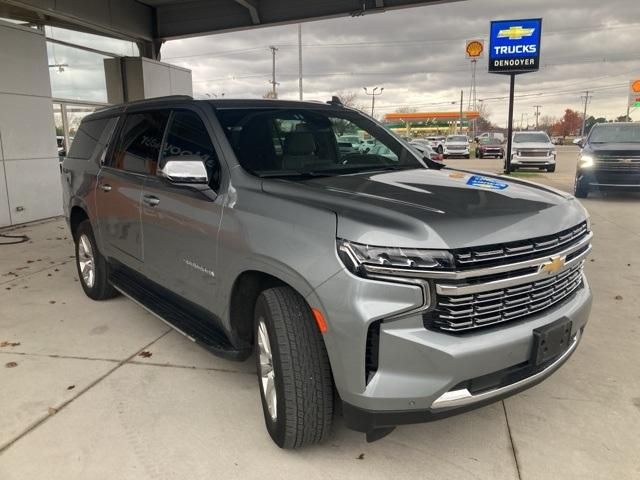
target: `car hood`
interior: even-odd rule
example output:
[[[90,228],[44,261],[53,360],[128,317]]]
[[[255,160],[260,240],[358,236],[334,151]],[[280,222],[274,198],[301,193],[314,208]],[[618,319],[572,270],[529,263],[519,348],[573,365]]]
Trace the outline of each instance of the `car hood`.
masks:
[[[552,149],[556,148],[551,143],[539,142],[522,142],[520,143],[513,143],[511,147],[515,150],[522,149]]]
[[[586,219],[584,209],[573,197],[550,188],[528,182],[484,174],[450,169],[434,170],[417,169],[401,171],[334,176],[301,181],[265,179],[262,188],[266,193],[335,212],[338,218],[337,237],[371,245],[423,248],[460,248],[519,240],[551,234],[576,225]]]
[[[593,152],[595,155],[629,157],[640,156],[640,143],[606,143],[604,144],[588,144],[582,152]]]
[[[467,142],[445,142],[444,146],[465,146],[465,147],[469,146],[469,143]]]

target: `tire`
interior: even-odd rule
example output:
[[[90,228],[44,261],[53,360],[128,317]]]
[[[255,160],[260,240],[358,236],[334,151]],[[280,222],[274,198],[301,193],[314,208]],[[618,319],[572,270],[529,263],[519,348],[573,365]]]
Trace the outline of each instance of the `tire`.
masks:
[[[464,156],[465,159],[470,159],[470,154],[467,154],[465,155]]]
[[[483,158],[482,153],[478,150],[476,150],[475,154],[476,158],[482,159]]]
[[[254,313],[254,328],[257,374],[266,427],[273,441],[281,448],[293,449],[321,442],[328,437],[332,423],[334,404],[334,392],[330,365],[323,339],[309,307],[303,298],[291,288],[282,286],[268,289],[260,294],[256,302]],[[275,390],[275,402],[269,402],[266,395]],[[272,374],[269,380],[269,370]]]
[[[436,152],[440,154],[443,154],[443,149],[442,145],[438,145],[437,149],[436,147]]]
[[[105,258],[98,250],[92,228],[89,220],[84,220],[78,227],[74,233],[76,261],[77,270],[80,283],[86,295],[95,300],[103,300],[111,298],[117,295],[117,291],[112,287],[108,280],[109,272],[109,266]],[[82,273],[85,268],[85,274]]]
[[[585,183],[585,182],[579,180],[577,176],[576,177],[574,185],[574,193],[575,197],[580,198],[587,198],[589,191],[589,187]]]
[[[554,165],[546,168],[547,172],[555,172],[556,168],[556,166]]]

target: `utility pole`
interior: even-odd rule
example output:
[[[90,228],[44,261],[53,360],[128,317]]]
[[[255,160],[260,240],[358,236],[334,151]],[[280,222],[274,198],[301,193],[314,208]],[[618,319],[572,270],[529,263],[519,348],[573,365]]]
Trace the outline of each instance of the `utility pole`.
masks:
[[[272,85],[272,95],[274,99],[277,99],[277,88],[278,82],[276,82],[276,52],[278,51],[278,47],[273,46],[268,47],[271,49],[272,55],[272,79],[270,82]]]
[[[584,98],[584,102],[583,119],[581,131],[581,137],[584,137],[586,122],[587,107],[590,97],[590,91],[586,90],[585,95],[580,98]]]
[[[542,108],[542,105],[534,105],[534,107],[536,110],[535,116],[535,120],[536,130],[538,130],[539,126],[539,116],[540,114],[539,109]]]
[[[299,100],[302,101],[303,99],[303,75],[302,42],[302,28],[301,24],[298,24],[298,51],[299,73]]]
[[[374,87],[370,93],[367,88],[368,87],[363,87],[364,91],[366,95],[368,95],[372,97],[371,111],[371,117],[374,118],[375,101],[375,97],[382,94],[384,87],[381,87],[378,92],[378,87]]]
[[[462,133],[463,113],[463,100],[464,90],[461,90],[460,103],[460,109],[459,128],[458,133],[460,134]]]

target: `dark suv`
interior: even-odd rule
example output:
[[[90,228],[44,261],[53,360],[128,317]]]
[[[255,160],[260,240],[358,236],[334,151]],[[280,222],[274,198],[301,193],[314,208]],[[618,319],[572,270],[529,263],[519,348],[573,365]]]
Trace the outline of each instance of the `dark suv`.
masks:
[[[577,166],[574,191],[576,196],[582,198],[587,197],[590,191],[609,189],[627,189],[640,191],[640,123],[623,122],[613,123],[597,124],[593,126],[588,136],[577,143],[582,147]]]
[[[591,293],[582,269],[592,237],[585,209],[571,195],[523,181],[450,169],[421,155],[368,116],[334,101],[327,103],[251,100],[196,101],[178,96],[111,107],[85,117],[63,164],[64,206],[76,246],[77,267],[83,290],[97,301],[121,292],[212,352],[239,361],[255,353],[265,423],[273,440],[281,447],[294,448],[327,438],[336,400],[341,402],[346,426],[366,433],[369,440],[382,437],[397,425],[435,419],[468,410],[530,387],[554,372],[576,350],[590,311]],[[369,139],[380,148],[356,151],[342,149],[337,139],[346,134]]]

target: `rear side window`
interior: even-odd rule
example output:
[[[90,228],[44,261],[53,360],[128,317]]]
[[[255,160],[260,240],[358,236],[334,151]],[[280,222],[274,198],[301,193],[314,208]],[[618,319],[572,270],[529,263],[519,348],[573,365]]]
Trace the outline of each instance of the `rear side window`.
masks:
[[[210,187],[215,190],[219,187],[220,177],[220,165],[210,136],[201,118],[194,112],[185,110],[183,111],[175,111],[169,126],[160,164],[162,169],[167,158],[172,157],[173,160],[182,156],[189,155],[195,155],[201,158],[207,169]]]
[[[154,111],[137,113],[127,115],[121,130],[118,141],[108,165],[115,168],[135,173],[155,175],[163,136],[169,114],[166,110]]]
[[[83,121],[80,126],[71,145],[68,157],[73,158],[87,160],[92,157],[98,146],[104,147],[106,140],[107,134],[104,134],[106,129],[110,131],[113,125],[109,126],[110,122],[115,123],[116,119],[112,118],[102,118],[100,119]]]

